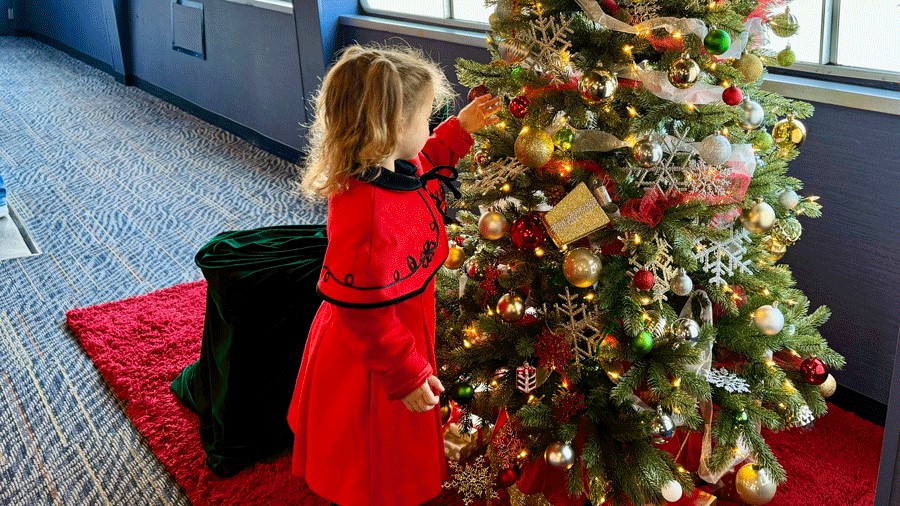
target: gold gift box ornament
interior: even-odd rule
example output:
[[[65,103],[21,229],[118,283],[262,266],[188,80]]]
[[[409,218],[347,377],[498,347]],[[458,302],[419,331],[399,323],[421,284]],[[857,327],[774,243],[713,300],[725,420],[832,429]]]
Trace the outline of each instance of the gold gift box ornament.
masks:
[[[605,187],[599,185],[592,192],[583,181],[561,201],[543,216],[543,221],[549,235],[557,246],[561,247],[589,235],[607,225],[614,218],[619,215],[618,206],[611,200]]]

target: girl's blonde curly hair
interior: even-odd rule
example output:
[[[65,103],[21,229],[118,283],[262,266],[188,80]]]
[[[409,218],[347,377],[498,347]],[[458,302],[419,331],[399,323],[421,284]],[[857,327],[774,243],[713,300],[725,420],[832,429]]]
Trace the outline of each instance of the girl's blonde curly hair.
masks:
[[[327,73],[315,99],[315,118],[309,132],[309,151],[302,180],[302,190],[307,196],[325,198],[346,188],[350,179],[361,177],[367,169],[377,165],[394,153],[398,140],[398,131],[401,121],[410,117],[428,95],[426,91],[433,91],[435,112],[453,98],[453,91],[442,70],[419,51],[408,47],[389,47],[352,45],[342,50],[337,61]]]

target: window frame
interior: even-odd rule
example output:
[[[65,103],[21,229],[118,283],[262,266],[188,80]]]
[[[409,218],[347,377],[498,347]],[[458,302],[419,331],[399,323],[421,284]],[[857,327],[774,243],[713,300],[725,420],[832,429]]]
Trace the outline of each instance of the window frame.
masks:
[[[823,15],[820,42],[820,63],[798,62],[789,68],[773,67],[768,68],[773,74],[795,75],[826,80],[832,80],[870,87],[892,90],[898,89],[897,83],[900,79],[900,72],[896,72],[836,64],[837,58],[839,27],[839,16],[841,0],[822,0]],[[488,34],[491,30],[489,24],[450,18],[441,18],[404,13],[372,8],[367,0],[358,0],[363,13],[394,20],[416,22],[435,26],[471,30]],[[445,12],[453,13],[453,0],[444,0]]]

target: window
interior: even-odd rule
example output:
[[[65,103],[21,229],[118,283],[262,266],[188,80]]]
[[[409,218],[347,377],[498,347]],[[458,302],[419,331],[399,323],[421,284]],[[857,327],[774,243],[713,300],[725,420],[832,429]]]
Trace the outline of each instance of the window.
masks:
[[[797,69],[847,76],[897,82],[900,71],[900,3],[896,0],[803,0],[790,3],[791,12],[796,15],[800,23],[800,28],[797,34],[788,39],[771,35],[767,48],[777,51],[784,49],[789,41],[797,57]]]
[[[797,34],[787,40],[770,34],[770,41],[767,48],[777,52],[785,48],[789,42],[797,57],[794,70],[897,83],[900,72],[900,2],[896,0],[795,0],[788,5],[801,24]],[[465,27],[483,30],[487,28],[488,17],[493,11],[493,7],[485,7],[483,0],[361,0],[363,10],[376,14]]]
[[[488,17],[493,11],[494,7],[486,7],[483,0],[361,0],[363,10],[374,13],[392,16],[399,15],[403,17],[425,21],[433,21],[440,20],[450,25],[461,26],[483,30],[487,27]]]

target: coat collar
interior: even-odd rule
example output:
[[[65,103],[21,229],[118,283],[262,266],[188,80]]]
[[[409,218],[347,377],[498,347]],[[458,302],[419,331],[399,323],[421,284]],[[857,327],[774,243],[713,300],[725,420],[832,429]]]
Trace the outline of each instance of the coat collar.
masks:
[[[421,181],[416,175],[417,171],[415,165],[408,161],[398,159],[395,163],[395,170],[391,171],[381,168],[373,168],[368,171],[366,175],[372,174],[372,177],[366,177],[363,179],[376,186],[390,190],[399,191],[414,191],[423,187]]]

